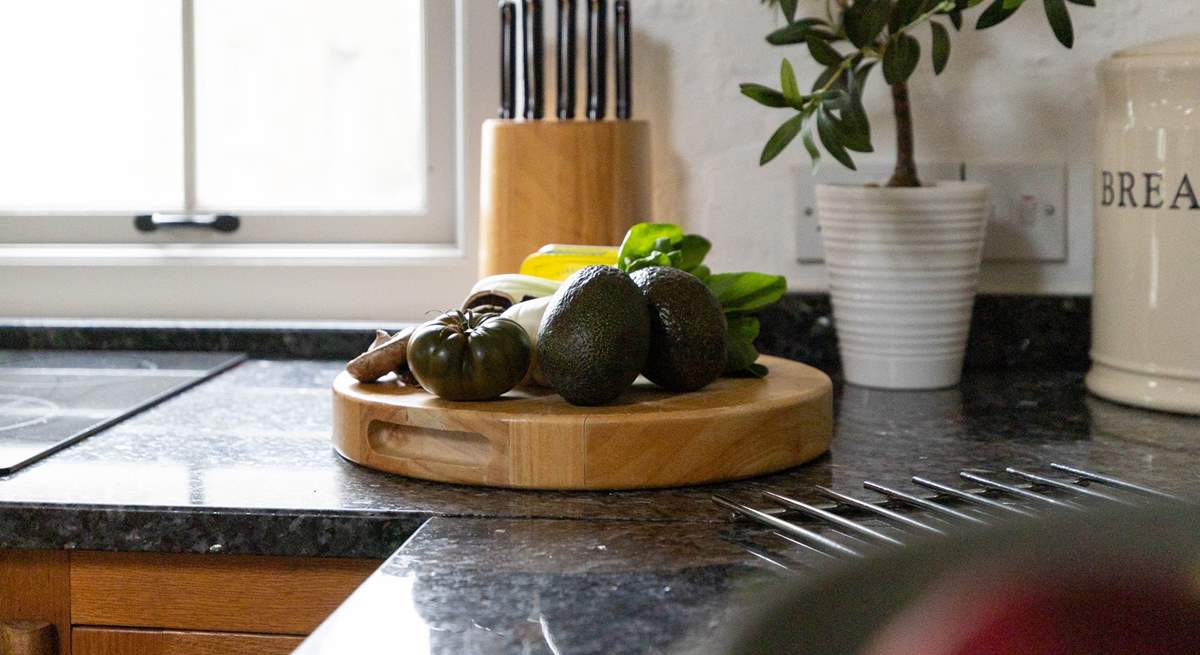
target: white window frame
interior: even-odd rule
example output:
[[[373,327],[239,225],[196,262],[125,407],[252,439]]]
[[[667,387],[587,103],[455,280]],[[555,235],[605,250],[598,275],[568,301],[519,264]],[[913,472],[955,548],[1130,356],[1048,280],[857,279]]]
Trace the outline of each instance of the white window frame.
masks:
[[[168,231],[121,237],[122,229],[134,232],[130,213],[87,216],[72,215],[0,216],[0,316],[34,318],[312,319],[396,321],[419,318],[428,311],[456,305],[475,278],[480,123],[495,112],[498,89],[496,55],[499,46],[495,4],[476,0],[426,0],[426,19],[431,27],[445,20],[444,35],[452,30],[451,56],[426,56],[426,76],[431,84],[451,84],[455,108],[452,116],[429,111],[427,138],[431,144],[453,143],[453,148],[428,147],[429,166],[453,173],[430,175],[429,212],[421,216],[363,215],[351,239],[339,238],[336,222],[327,216],[237,213],[244,218],[240,243],[231,243],[220,234]],[[283,244],[269,226],[283,220],[307,222],[307,227]],[[74,232],[69,241],[53,237],[65,226]],[[428,220],[439,211],[443,220]]]

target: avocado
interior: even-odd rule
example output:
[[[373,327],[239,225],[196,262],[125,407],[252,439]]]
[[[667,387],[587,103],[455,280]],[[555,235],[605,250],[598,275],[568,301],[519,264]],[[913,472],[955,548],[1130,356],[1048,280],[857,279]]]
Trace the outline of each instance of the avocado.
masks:
[[[573,405],[593,406],[610,402],[630,387],[644,367],[650,343],[650,318],[646,298],[627,274],[612,266],[589,266],[577,272],[564,282],[547,308],[539,329],[536,350],[541,372],[551,388]]]
[[[664,267],[650,267],[633,272],[631,277],[649,301],[651,318],[650,352],[643,373],[651,381],[671,391],[695,391],[714,381],[724,370],[726,359],[727,325],[720,304],[705,284],[695,276],[679,269]]]

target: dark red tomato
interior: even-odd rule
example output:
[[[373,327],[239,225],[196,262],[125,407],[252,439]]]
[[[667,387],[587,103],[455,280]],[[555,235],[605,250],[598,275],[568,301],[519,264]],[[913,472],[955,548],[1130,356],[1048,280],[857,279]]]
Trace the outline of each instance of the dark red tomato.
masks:
[[[525,376],[530,366],[531,344],[525,329],[517,323],[494,314],[450,311],[418,327],[409,341],[407,356],[411,372],[425,389],[442,398],[457,401],[477,401],[497,398],[517,385]]]

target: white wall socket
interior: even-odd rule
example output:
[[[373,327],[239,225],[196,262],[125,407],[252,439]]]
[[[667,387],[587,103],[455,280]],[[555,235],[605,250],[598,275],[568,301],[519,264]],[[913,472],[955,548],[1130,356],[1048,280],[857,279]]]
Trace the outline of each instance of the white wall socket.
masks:
[[[797,260],[803,263],[823,262],[823,249],[816,209],[815,188],[816,184],[850,184],[885,183],[892,173],[895,165],[881,162],[857,162],[859,171],[848,170],[834,162],[826,162],[815,175],[807,165],[794,166],[795,173],[798,215],[795,243]],[[962,164],[941,162],[919,162],[918,167],[923,181],[962,179]]]
[[[1067,260],[1067,169],[1065,164],[969,164],[965,166],[964,180],[988,183],[992,188],[992,209],[984,250],[984,261],[1014,261],[1061,262]]]

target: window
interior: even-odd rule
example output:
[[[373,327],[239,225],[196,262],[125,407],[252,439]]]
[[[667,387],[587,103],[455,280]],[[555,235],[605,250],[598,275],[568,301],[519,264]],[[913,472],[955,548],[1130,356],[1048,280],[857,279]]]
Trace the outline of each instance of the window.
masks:
[[[476,199],[479,122],[495,111],[496,6],[474,0],[41,0],[0,4],[0,145],[0,315],[315,318],[367,318],[372,311],[344,311],[356,294],[336,281],[356,268],[416,280],[469,279],[475,264],[468,248]],[[241,224],[233,233],[180,228],[137,231],[134,216],[153,213],[188,215],[233,214]],[[194,280],[198,266],[215,280],[225,271],[240,297],[224,303],[180,288],[173,280]],[[326,290],[337,297],[329,303],[279,298],[278,280],[305,280],[320,275],[308,291]],[[398,316],[395,302],[385,315],[393,320],[427,311],[436,284],[428,284]],[[136,302],[117,291],[139,285],[148,296]],[[131,267],[158,267],[151,273],[127,270]],[[176,306],[182,293],[194,304]]]
[[[453,3],[412,0],[53,0],[0,5],[0,64],[10,99],[1,125],[0,204],[9,241],[89,243],[214,239],[191,230],[170,230],[148,235],[134,231],[132,216],[145,213],[223,213],[241,216],[242,228],[219,242],[408,242],[447,243],[453,241],[453,83],[431,81],[453,80]]]

